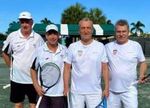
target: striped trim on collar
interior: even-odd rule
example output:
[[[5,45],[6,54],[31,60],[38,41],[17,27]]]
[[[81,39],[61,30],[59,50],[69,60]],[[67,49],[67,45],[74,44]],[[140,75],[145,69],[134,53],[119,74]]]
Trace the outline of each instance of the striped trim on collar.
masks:
[[[52,53],[52,51],[48,48],[47,43],[46,41],[44,44],[43,50],[44,49],[46,51],[48,51]],[[62,45],[58,43],[58,48],[56,52],[57,53],[62,51],[60,50],[64,50],[63,49]]]
[[[21,29],[19,29],[18,32],[19,35],[22,39],[24,37],[21,32]],[[30,33],[29,38],[35,37],[34,36],[34,31],[32,29],[31,35]]]

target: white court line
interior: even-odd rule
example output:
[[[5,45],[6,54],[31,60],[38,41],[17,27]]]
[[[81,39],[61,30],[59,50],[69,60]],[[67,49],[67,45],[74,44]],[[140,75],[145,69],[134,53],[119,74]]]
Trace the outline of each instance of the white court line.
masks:
[[[3,86],[3,89],[5,89],[11,86],[9,85],[11,84],[7,84]]]

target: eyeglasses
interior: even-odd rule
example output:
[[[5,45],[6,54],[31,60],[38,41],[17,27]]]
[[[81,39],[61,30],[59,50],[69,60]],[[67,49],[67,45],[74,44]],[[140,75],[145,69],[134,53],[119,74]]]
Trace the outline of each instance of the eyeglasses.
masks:
[[[28,24],[28,22],[29,24],[31,20],[27,19],[21,19],[19,20],[21,24],[26,23]]]

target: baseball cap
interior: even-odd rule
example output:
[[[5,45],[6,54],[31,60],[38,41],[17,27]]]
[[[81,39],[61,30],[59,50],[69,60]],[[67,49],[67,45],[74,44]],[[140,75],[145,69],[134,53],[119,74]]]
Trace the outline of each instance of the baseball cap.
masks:
[[[47,25],[46,29],[46,33],[47,32],[51,30],[56,30],[54,31],[58,32],[58,27],[55,25],[53,24],[49,24],[51,25]]]
[[[19,14],[19,19],[32,19],[32,17],[31,13],[30,13],[26,11],[22,12]]]

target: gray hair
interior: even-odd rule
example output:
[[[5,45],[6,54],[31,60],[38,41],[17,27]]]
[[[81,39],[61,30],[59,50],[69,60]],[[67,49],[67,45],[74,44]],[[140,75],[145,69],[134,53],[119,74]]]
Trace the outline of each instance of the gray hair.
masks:
[[[91,22],[92,26],[93,25],[93,21],[91,20],[87,17],[83,18],[79,21],[79,27],[83,21],[87,21]]]
[[[121,26],[127,26],[127,27],[129,31],[129,26],[128,21],[124,19],[121,19],[117,21],[115,25],[115,30],[118,25]]]

